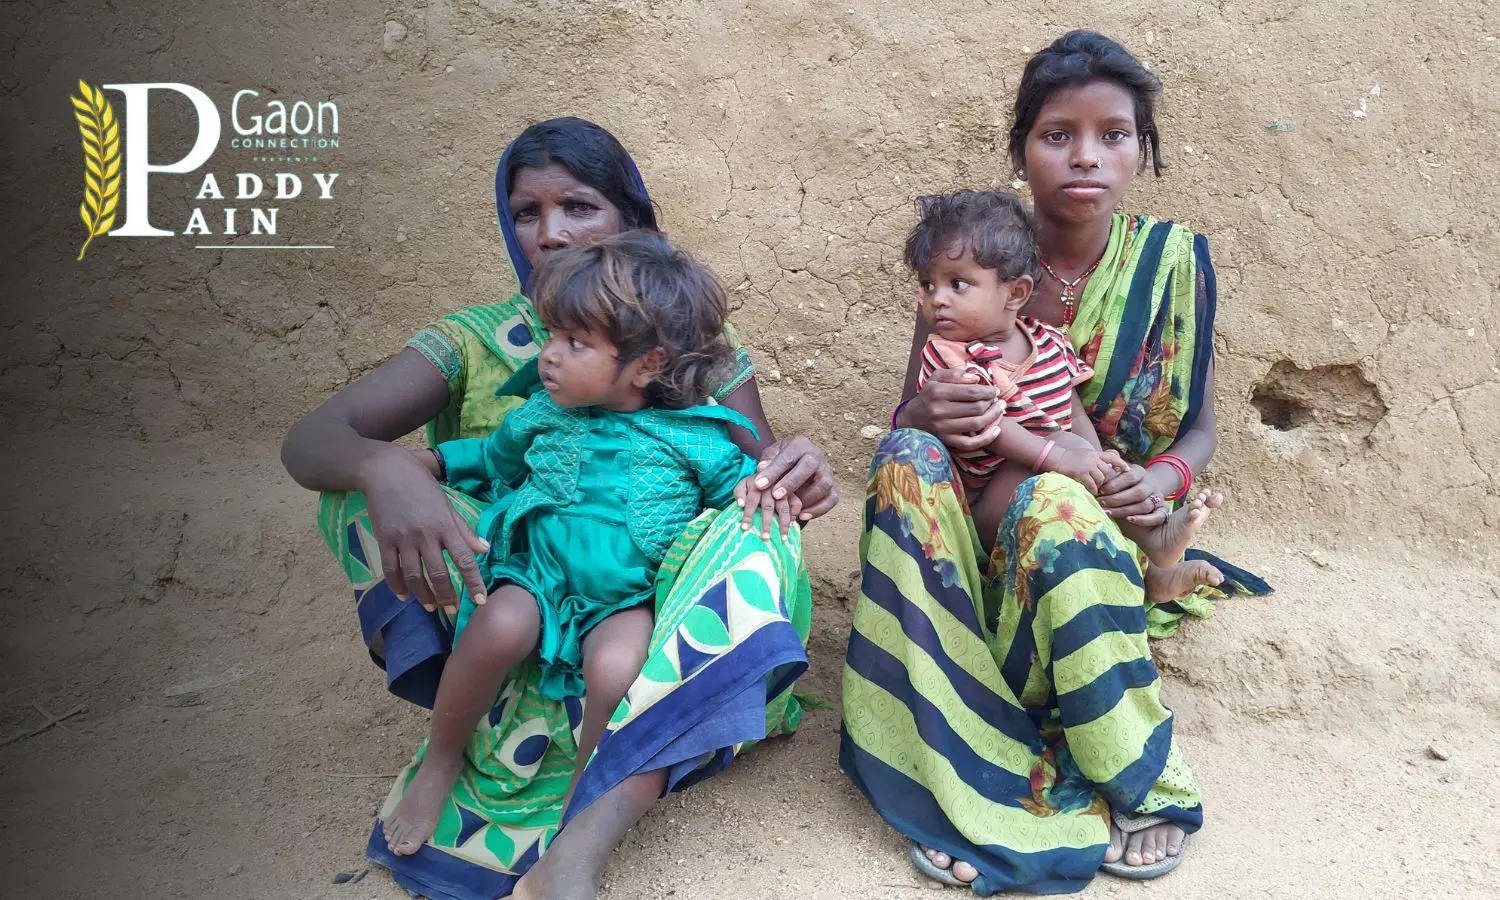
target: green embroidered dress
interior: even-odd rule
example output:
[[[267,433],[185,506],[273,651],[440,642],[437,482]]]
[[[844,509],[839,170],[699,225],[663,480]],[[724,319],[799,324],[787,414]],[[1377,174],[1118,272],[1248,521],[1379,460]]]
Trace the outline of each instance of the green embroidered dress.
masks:
[[[582,641],[589,631],[614,613],[653,602],[656,575],[669,546],[704,509],[730,507],[735,486],[754,470],[754,463],[728,437],[727,422],[754,430],[749,420],[724,407],[704,406],[681,410],[647,408],[635,412],[562,408],[541,391],[512,413],[490,437],[461,439],[439,444],[450,485],[492,505],[479,519],[477,530],[492,546],[479,563],[488,589],[514,583],[535,596],[541,614],[540,649],[542,695],[555,700],[583,696]],[[466,601],[456,628],[462,633],[473,607]]]

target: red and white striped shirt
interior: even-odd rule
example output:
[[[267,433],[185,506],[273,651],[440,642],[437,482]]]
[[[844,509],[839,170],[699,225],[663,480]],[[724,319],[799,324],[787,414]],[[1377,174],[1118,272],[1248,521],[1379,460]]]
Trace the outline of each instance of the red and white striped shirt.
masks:
[[[922,350],[918,384],[919,391],[935,370],[950,368],[964,368],[976,372],[987,382],[999,387],[999,399],[1005,403],[1005,416],[1020,423],[1033,433],[1041,435],[1072,430],[1072,399],[1075,386],[1093,378],[1093,369],[1079,358],[1062,331],[1035,318],[1022,316],[1016,321],[1031,346],[1031,353],[1023,360],[1012,362],[1002,358],[1000,348],[977,341],[967,343],[932,337]],[[974,476],[988,476],[1004,461],[990,448],[955,454],[959,468]]]

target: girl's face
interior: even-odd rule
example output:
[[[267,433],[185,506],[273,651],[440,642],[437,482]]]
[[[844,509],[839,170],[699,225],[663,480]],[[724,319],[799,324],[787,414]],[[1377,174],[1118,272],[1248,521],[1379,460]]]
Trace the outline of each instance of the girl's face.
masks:
[[[573,408],[597,406],[618,411],[632,411],[644,406],[644,391],[654,378],[659,365],[660,350],[655,350],[620,367],[617,347],[604,335],[592,330],[558,328],[552,328],[539,356],[538,369],[544,387],[559,406]]]
[[[1058,90],[1044,103],[1026,139],[1023,176],[1030,184],[1038,214],[1046,218],[1080,224],[1111,214],[1139,171],[1141,146],[1136,124],[1134,98],[1128,90],[1112,81],[1093,81],[1080,86]]]
[[[509,198],[510,210],[519,242],[528,261],[538,267],[551,252],[623,231],[623,217],[617,207],[594,188],[579,180],[562,165],[552,164],[544,168],[521,167],[515,173]]]

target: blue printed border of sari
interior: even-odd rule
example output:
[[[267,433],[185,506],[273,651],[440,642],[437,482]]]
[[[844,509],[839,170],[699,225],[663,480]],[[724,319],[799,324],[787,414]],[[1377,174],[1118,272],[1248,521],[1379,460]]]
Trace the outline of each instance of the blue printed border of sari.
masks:
[[[683,682],[668,695],[671,702],[658,702],[619,731],[606,732],[580,780],[562,820],[564,826],[578,813],[627,778],[640,772],[669,768],[669,789],[690,774],[677,768],[690,761],[694,770],[702,760],[715,769],[691,779],[695,782],[727,766],[733,755],[719,752],[743,741],[765,738],[765,702],[776,695],[771,689],[799,677],[807,669],[807,656],[794,627],[788,620],[765,625],[727,653],[717,657],[713,665]],[[732,711],[723,708],[757,684],[766,684],[768,676],[775,680],[758,700],[758,733],[742,734]],[[685,735],[702,736],[698,746],[677,745]],[[717,716],[723,716],[725,728],[713,727]]]
[[[539,858],[538,844],[534,844],[518,862],[514,873],[492,870],[425,844],[414,854],[407,856],[396,855],[389,850],[382,822],[377,819],[366,847],[366,858],[388,869],[394,881],[413,895],[435,900],[473,900],[478,897],[507,897],[520,878]]]

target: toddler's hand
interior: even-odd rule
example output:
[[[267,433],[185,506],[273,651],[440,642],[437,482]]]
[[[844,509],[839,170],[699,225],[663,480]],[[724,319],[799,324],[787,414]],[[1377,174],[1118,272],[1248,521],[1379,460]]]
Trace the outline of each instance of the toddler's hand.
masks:
[[[435,478],[440,479],[440,473],[435,452],[429,449],[418,449],[410,451],[426,470]]]
[[[1115,472],[1128,470],[1129,466],[1115,451],[1104,451],[1077,448],[1063,450],[1052,455],[1047,461],[1046,468],[1072,478],[1087,487],[1095,496],[1100,488]]]
[[[735,489],[736,502],[743,508],[742,530],[752,530],[756,510],[760,511],[761,535],[765,540],[770,538],[770,528],[773,517],[779,521],[781,534],[784,539],[788,537],[793,523],[802,512],[802,501],[795,492],[780,491],[785,495],[778,499],[776,488],[761,489],[755,485],[755,475],[744,478]]]

